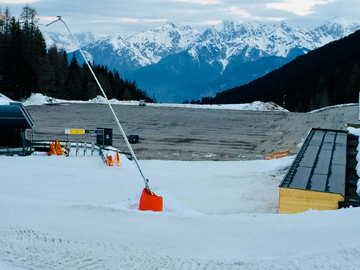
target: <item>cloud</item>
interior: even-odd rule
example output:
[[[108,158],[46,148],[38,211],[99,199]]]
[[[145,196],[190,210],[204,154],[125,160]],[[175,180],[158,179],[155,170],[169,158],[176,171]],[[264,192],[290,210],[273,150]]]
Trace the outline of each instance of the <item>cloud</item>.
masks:
[[[206,23],[204,24],[209,25],[214,25],[218,24],[223,20],[208,20],[204,22]]]
[[[0,3],[11,4],[21,4],[32,3],[37,2],[40,0],[0,0]]]
[[[313,9],[315,5],[322,5],[331,3],[334,0],[282,0],[282,2],[276,2],[268,3],[266,7],[271,8],[288,11],[300,16],[305,16],[310,14],[314,12],[314,10]]]
[[[145,22],[150,23],[162,23],[167,22],[167,19],[144,19]]]
[[[114,21],[120,22],[133,23],[137,23],[139,20],[135,18],[129,18],[121,17],[123,18],[118,18]]]
[[[241,15],[243,18],[247,18],[251,16],[251,14],[245,10],[238,8],[240,7],[234,6],[232,6],[228,9],[231,14]]]
[[[205,31],[209,26],[217,24],[223,20],[236,20],[240,22],[253,21],[260,21],[264,24],[284,21],[304,27],[314,28],[336,16],[343,17],[350,21],[359,20],[359,0],[227,0],[108,0],[103,1],[75,0],[0,0],[0,8],[9,7],[11,14],[18,18],[22,11],[23,6],[27,3],[36,10],[41,20],[40,30],[67,32],[62,24],[54,24],[49,27],[44,26],[60,14],[74,33],[90,31],[100,34],[110,34],[119,33],[126,36],[131,36],[148,29],[158,27],[166,22],[172,22],[179,25],[188,25],[199,31]]]
[[[216,4],[220,2],[219,0],[176,0],[174,1],[181,2],[197,3],[205,5],[208,4]]]

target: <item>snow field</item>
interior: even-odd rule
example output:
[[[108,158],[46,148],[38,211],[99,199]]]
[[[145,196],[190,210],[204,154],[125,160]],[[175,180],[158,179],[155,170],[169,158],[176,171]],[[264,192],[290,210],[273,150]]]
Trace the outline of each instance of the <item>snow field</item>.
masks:
[[[279,160],[259,161],[220,162],[140,161],[143,172],[150,181],[150,186],[155,193],[164,197],[164,211],[160,213],[136,211],[144,183],[134,163],[121,155],[122,167],[106,167],[98,155],[59,157],[39,153],[29,157],[0,157],[0,216],[4,218],[0,224],[0,269],[71,269],[281,269],[357,269],[360,252],[360,232],[355,228],[359,221],[360,209],[356,208],[333,211],[310,211],[294,215],[277,215],[278,186],[293,158],[289,157]]]

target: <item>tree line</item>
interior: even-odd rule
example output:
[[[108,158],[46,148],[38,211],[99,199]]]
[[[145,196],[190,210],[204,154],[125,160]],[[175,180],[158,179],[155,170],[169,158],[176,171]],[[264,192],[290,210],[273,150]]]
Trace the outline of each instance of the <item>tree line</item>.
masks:
[[[27,4],[23,9],[19,19],[11,15],[9,8],[6,8],[4,14],[0,6],[0,93],[5,95],[14,100],[22,100],[27,98],[33,93],[39,93],[56,98],[71,100],[87,100],[102,94],[86,63],[83,66],[78,64],[77,60],[74,55],[69,64],[67,54],[65,50],[57,48],[55,43],[47,50],[46,42],[39,28],[39,21],[36,10]],[[91,64],[94,72],[109,99],[114,98],[121,100],[135,100],[144,99],[149,102],[153,101],[145,92],[138,88],[135,81],[131,82],[127,80],[122,79],[116,70],[111,71],[105,66]]]

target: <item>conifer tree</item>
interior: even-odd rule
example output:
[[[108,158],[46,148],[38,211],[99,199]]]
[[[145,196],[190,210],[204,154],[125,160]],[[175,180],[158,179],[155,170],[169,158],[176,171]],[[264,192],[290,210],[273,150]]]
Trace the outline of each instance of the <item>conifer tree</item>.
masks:
[[[80,81],[81,76],[80,67],[75,56],[75,54],[74,53],[70,64],[68,70],[68,76],[65,82],[65,90],[64,97],[62,98],[72,100],[81,99],[82,94],[81,79]]]

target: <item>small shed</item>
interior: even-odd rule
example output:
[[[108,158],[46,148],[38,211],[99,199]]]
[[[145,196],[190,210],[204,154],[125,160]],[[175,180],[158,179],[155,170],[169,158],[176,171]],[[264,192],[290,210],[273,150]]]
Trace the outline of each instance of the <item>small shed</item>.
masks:
[[[336,130],[312,129],[309,133],[302,147],[298,153],[289,171],[282,181],[279,187],[279,213],[296,213],[305,211],[310,209],[323,210],[331,210],[339,208],[339,203],[345,200],[346,171],[347,149],[347,132]]]
[[[21,103],[17,102],[10,102],[9,105],[0,105],[0,148],[25,148],[26,144],[25,131],[27,129],[31,129],[34,123],[29,113],[26,109]]]

